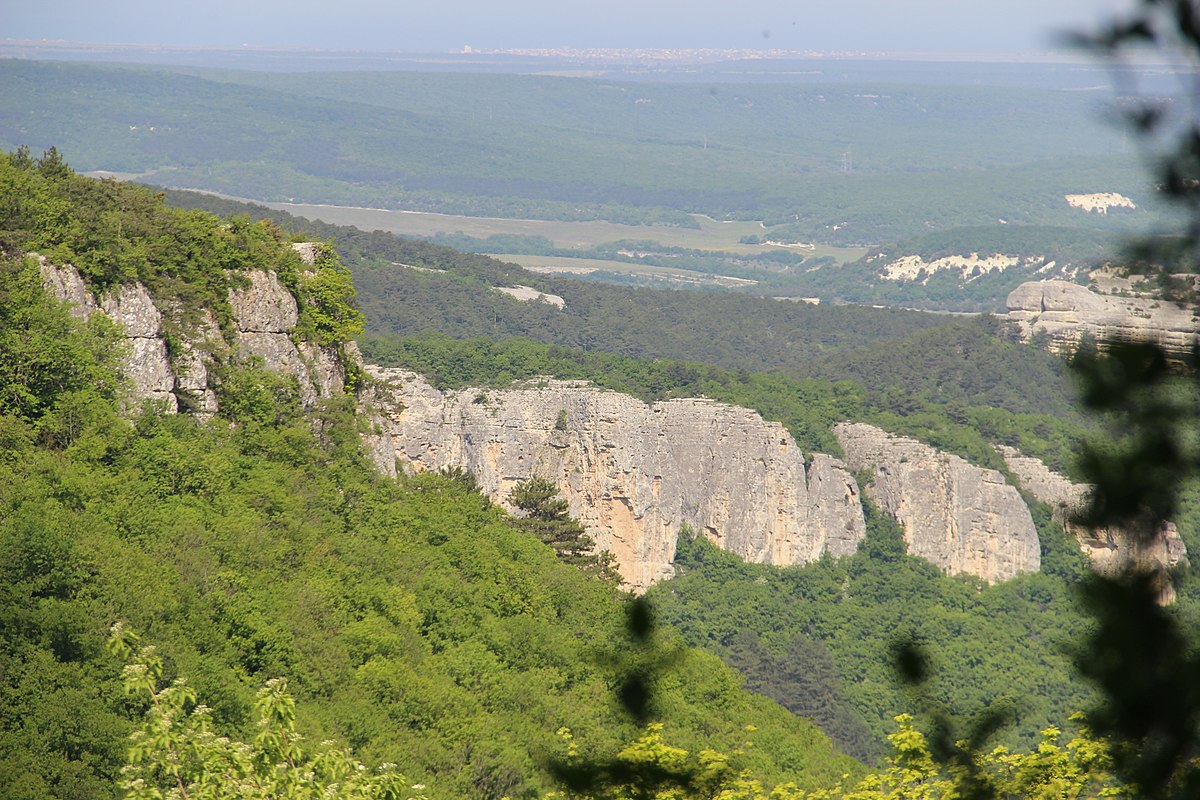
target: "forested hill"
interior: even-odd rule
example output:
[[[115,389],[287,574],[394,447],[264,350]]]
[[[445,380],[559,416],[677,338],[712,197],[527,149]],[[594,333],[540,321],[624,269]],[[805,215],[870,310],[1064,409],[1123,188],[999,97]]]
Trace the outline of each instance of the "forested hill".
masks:
[[[121,660],[103,648],[110,624],[123,620],[159,649],[166,681],[184,676],[209,709],[216,732],[252,739],[254,690],[271,677],[285,676],[296,697],[299,728],[309,742],[332,739],[372,766],[391,761],[430,798],[533,798],[553,789],[547,764],[567,748],[559,731],[566,726],[583,753],[612,754],[639,734],[614,699],[633,651],[623,625],[627,600],[616,588],[556,559],[555,553],[478,495],[468,477],[431,475],[397,481],[374,474],[361,456],[353,398],[335,398],[302,415],[293,383],[250,363],[230,362],[220,380],[221,415],[205,425],[186,414],[162,416],[152,407],[123,410],[117,332],[97,319],[81,324],[45,294],[31,249],[69,257],[94,288],[138,279],[207,308],[232,269],[285,264],[290,242],[277,228],[170,209],[148,190],[79,178],[54,154],[35,160],[22,153],[0,156],[2,258],[0,262],[0,780],[6,798],[116,798],[130,731],[146,707],[122,691]],[[668,738],[690,748],[717,747],[766,780],[820,787],[860,769],[810,723],[741,688],[739,678],[712,655],[681,647],[678,635],[666,629],[639,652],[672,654],[672,667],[655,686],[655,717],[666,721]]]
[[[702,362],[730,369],[780,371],[792,376],[858,380],[882,395],[889,389],[938,401],[997,406],[1019,413],[1050,413],[1076,420],[1072,386],[1059,359],[1007,340],[1003,327],[987,317],[975,319],[861,306],[818,306],[722,293],[638,289],[587,283],[535,274],[501,261],[388,234],[308,220],[258,206],[192,192],[167,191],[168,201],[174,205],[272,220],[304,237],[333,240],[352,272],[371,337],[437,332],[456,338],[485,337],[497,340],[520,336],[553,345],[626,356]],[[564,310],[542,303],[523,303],[491,290],[495,286],[527,285],[566,299]],[[1036,394],[1023,391],[1030,384],[1040,387]]]
[[[1034,224],[1110,229],[1144,222],[1147,191],[1135,155],[1123,149],[1118,133],[1097,118],[1094,93],[1025,87],[908,85],[896,82],[903,69],[857,83],[834,76],[819,83],[633,83],[528,75],[457,75],[416,72],[249,73],[8,60],[0,62],[0,146],[65,147],[83,168],[146,176],[148,180],[248,197],[530,219],[600,219],[637,223],[694,224],[688,213],[790,226],[799,240],[838,244],[878,244],[963,225]],[[1065,193],[1115,190],[1134,199],[1139,209],[1128,219],[1082,215],[1064,202]]]
[[[648,399],[699,394],[754,407],[766,416],[785,421],[807,452],[836,450],[828,426],[842,418],[866,418],[962,453],[982,464],[996,460],[991,441],[1011,441],[1065,469],[1081,431],[1060,418],[1078,421],[1062,365],[1047,355],[1008,340],[996,321],[859,308],[800,307],[720,295],[587,286],[601,301],[628,312],[607,316],[579,311],[590,295],[487,258],[279,216],[281,225],[321,231],[341,242],[363,294],[385,285],[393,304],[427,308],[397,334],[375,328],[362,343],[371,360],[417,369],[442,387],[495,386],[546,375],[589,380]],[[680,547],[679,577],[654,588],[652,595],[693,644],[708,648],[742,671],[750,685],[821,721],[844,746],[864,755],[876,752],[896,707],[909,703],[891,675],[886,644],[902,629],[941,649],[973,654],[969,667],[952,668],[934,691],[938,701],[968,714],[990,703],[998,680],[1023,698],[1016,725],[1002,734],[1012,746],[1033,743],[1039,729],[1086,703],[1087,692],[1073,677],[1060,649],[1080,630],[1081,619],[1072,604],[1070,586],[1086,567],[1078,550],[1042,509],[1036,509],[1046,571],[987,589],[946,576],[920,559],[906,557],[896,526],[873,512],[866,546],[852,559],[784,570],[745,565],[700,543]],[[751,372],[744,365],[767,360],[756,336],[743,335],[789,320],[815,344],[774,351],[773,373]],[[567,309],[518,303],[491,291],[492,285],[531,284],[566,297]],[[602,339],[587,350],[554,341],[572,325],[590,326]],[[639,299],[652,308],[678,308],[672,332],[637,304]],[[604,351],[605,347],[634,354],[699,351],[686,360],[636,358]],[[508,325],[532,338],[497,340],[485,335]],[[743,352],[724,353],[724,331],[734,327]],[[174,202],[217,202],[191,195],[171,194]],[[873,326],[877,320],[899,321],[912,328]],[[823,380],[791,378],[779,371],[822,376]],[[726,357],[732,369],[701,362]],[[670,336],[690,336],[686,347]]]
[[[890,430],[908,434],[983,464],[1002,467],[988,442],[1007,441],[1069,472],[1072,448],[1086,422],[1077,411],[1073,384],[1061,359],[1013,341],[1001,323],[990,317],[962,317],[857,306],[817,306],[724,293],[638,289],[547,278],[495,259],[391,235],[303,219],[259,206],[191,192],[168,191],[171,204],[271,220],[300,236],[334,241],[352,273],[368,322],[364,348],[373,360],[420,370],[442,385],[496,384],[537,374],[586,379],[648,399],[702,394],[754,408],[768,418],[786,422],[803,446],[821,452],[838,452],[828,428],[839,414],[866,417]],[[527,285],[564,297],[566,306],[521,302],[493,290],[495,286]],[[832,383],[851,380],[857,388],[834,398]]]

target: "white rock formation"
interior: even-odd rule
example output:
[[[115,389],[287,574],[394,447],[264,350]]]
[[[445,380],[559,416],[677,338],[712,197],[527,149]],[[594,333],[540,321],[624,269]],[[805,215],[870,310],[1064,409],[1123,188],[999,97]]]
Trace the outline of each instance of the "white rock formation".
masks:
[[[175,373],[169,360],[162,328],[162,316],[144,286],[138,283],[121,285],[101,296],[98,303],[91,293],[77,270],[69,265],[58,267],[39,256],[43,286],[57,298],[68,303],[71,315],[84,320],[98,310],[118,325],[124,332],[129,344],[129,350],[122,366],[123,373],[130,382],[131,401],[150,399],[162,403],[170,414],[179,408],[175,394]]]
[[[1069,206],[1082,210],[1089,214],[1094,212],[1100,215],[1107,215],[1109,208],[1118,208],[1135,209],[1136,206],[1131,199],[1115,192],[1103,192],[1105,193],[1073,194],[1063,195]]]
[[[672,400],[648,405],[628,396],[574,382],[548,381],[531,388],[440,393],[413,372],[368,368],[386,388],[379,403],[384,411],[377,421],[383,433],[368,443],[380,468],[417,471],[461,467],[470,471],[491,500],[503,504],[515,483],[535,475],[556,481],[571,510],[602,549],[612,551],[626,585],[638,590],[671,575],[677,533],[685,524],[749,561],[782,565],[806,563],[827,552],[838,556],[854,552],[865,531],[856,483],[839,460],[817,455],[806,469],[802,453],[781,424],[766,422],[754,411],[700,399]]]
[[[540,302],[549,304],[561,310],[566,307],[565,299],[558,295],[544,293],[532,287],[519,285],[511,287],[494,287],[496,291],[507,295],[522,302]]]
[[[866,488],[867,495],[902,524],[909,553],[926,558],[950,574],[967,573],[992,583],[1040,569],[1040,545],[1030,512],[1014,487],[1008,485],[1000,472],[971,465],[962,458],[942,452],[911,439],[888,433],[868,424],[841,423],[834,428],[850,468],[871,470],[875,481]]]
[[[970,282],[977,277],[994,272],[1001,272],[1019,265],[1032,271],[1043,266],[1047,260],[1043,258],[1020,258],[997,253],[989,256],[980,257],[979,253],[971,253],[967,255],[951,255],[926,262],[920,255],[909,255],[898,258],[885,265],[881,277],[892,281],[911,280],[924,276],[922,283],[926,283],[934,273],[945,270],[956,272],[964,282]]]
[[[1075,513],[1085,505],[1089,489],[1088,485],[1075,483],[1049,469],[1041,460],[1023,455],[1013,447],[996,446],[1010,471],[1031,495],[1050,506],[1054,519],[1075,536],[1082,550],[1091,560],[1095,569],[1102,574],[1112,574],[1130,568],[1154,571],[1170,568],[1187,561],[1186,548],[1174,523],[1168,521],[1150,542],[1138,543],[1125,532],[1118,529],[1090,530],[1071,521]],[[1166,603],[1174,599],[1173,590],[1163,598]]]
[[[1140,297],[1122,297],[1098,294],[1076,284],[1053,280],[1022,284],[1007,297],[1008,319],[1016,323],[1026,340],[1039,333],[1047,335],[1049,347],[1056,352],[1072,352],[1085,334],[1097,340],[1120,337],[1149,340],[1171,351],[1181,353],[1189,351],[1200,327],[1195,311],[1167,301]]]
[[[218,358],[259,356],[270,369],[296,375],[302,404],[309,408],[320,399],[342,393],[346,374],[336,348],[326,348],[309,341],[294,342],[292,335],[299,317],[295,298],[273,272],[253,271],[239,274],[248,285],[229,291],[229,301],[233,311],[235,348],[230,353],[212,311],[204,308],[200,323],[178,333],[179,351],[173,362],[167,348],[163,314],[144,286],[137,282],[123,284],[103,294],[97,302],[76,269],[69,265],[55,266],[42,257],[39,264],[44,287],[57,298],[68,303],[72,314],[84,320],[97,310],[122,327],[129,344],[129,352],[122,367],[131,384],[129,402],[136,404],[145,399],[160,401],[171,414],[182,408],[204,419],[217,412],[217,401],[208,379],[209,362]]]

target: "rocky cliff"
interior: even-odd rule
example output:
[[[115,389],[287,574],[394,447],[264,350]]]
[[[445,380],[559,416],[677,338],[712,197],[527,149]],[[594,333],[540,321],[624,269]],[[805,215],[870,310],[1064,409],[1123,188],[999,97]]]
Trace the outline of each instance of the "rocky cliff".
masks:
[[[827,552],[837,556],[854,552],[865,531],[856,482],[837,458],[817,454],[806,467],[804,456],[785,429],[749,410],[700,399],[673,400],[647,405],[632,397],[577,383],[547,380],[534,386],[501,391],[438,392],[413,372],[370,368],[384,390],[377,422],[382,432],[369,442],[375,459],[382,469],[429,470],[463,466],[474,474],[484,492],[501,504],[515,483],[534,475],[554,480],[576,515],[601,547],[612,552],[626,584],[638,590],[671,575],[677,533],[684,524],[749,561],[782,565],[808,562]]]
[[[367,402],[376,433],[365,438],[369,453],[385,473],[462,467],[474,473],[483,491],[502,505],[514,483],[535,475],[555,480],[574,514],[603,549],[611,550],[626,584],[639,590],[672,574],[676,535],[684,524],[749,561],[782,565],[807,563],[827,553],[837,556],[853,553],[866,532],[856,482],[842,461],[819,453],[807,460],[785,429],[749,410],[701,399],[679,399],[648,405],[628,396],[577,383],[548,380],[516,389],[440,393],[414,373],[367,367],[376,381]],[[98,310],[123,329],[130,343],[126,367],[133,401],[156,399],[170,412],[187,411],[206,418],[219,410],[209,367],[230,360],[259,356],[269,368],[296,376],[304,406],[343,392],[345,369],[337,348],[322,347],[293,335],[299,316],[295,298],[273,272],[249,272],[228,292],[230,322],[223,330],[210,310],[185,329],[138,284],[127,284],[95,298],[74,268],[41,262],[44,285],[82,317]],[[872,469],[871,496],[904,525],[910,551],[952,572],[965,572],[993,582],[1039,568],[1039,547],[1028,509],[999,473],[980,469],[921,444],[867,426],[846,424],[836,429],[852,469]]]
[[[864,489],[869,497],[902,524],[909,553],[923,557],[950,573],[969,573],[992,583],[1040,569],[1040,545],[1030,512],[1015,488],[1008,484],[1000,472],[975,466],[956,456],[946,454],[911,439],[894,435],[863,423],[842,423],[833,428],[853,470],[869,470],[874,481]]]
[[[1050,506],[1054,518],[1076,537],[1083,552],[1088,555],[1097,571],[1103,574],[1112,574],[1132,567],[1142,571],[1161,571],[1187,561],[1186,549],[1174,523],[1167,522],[1150,542],[1138,542],[1124,531],[1117,529],[1088,529],[1073,522],[1074,513],[1084,505],[1089,487],[1084,484],[1077,484],[1052,471],[1038,459],[1025,456],[1012,447],[996,446],[1009,470],[1032,496]],[[1163,600],[1169,602],[1173,597],[1173,591]]]
[[[1100,294],[1073,283],[1054,280],[1023,283],[1007,297],[1008,319],[1016,323],[1025,339],[1041,334],[1047,336],[1050,349],[1059,352],[1072,352],[1085,334],[1097,340],[1116,337],[1142,339],[1152,341],[1173,352],[1182,353],[1189,351],[1200,327],[1195,311],[1164,300],[1157,300],[1147,297],[1126,297]]]
[[[232,331],[222,331],[210,309],[203,309],[199,324],[173,327],[173,337],[167,331],[172,308],[160,309],[144,286],[138,283],[122,284],[96,298],[72,265],[53,265],[43,258],[39,261],[43,284],[49,292],[69,305],[73,315],[84,319],[98,311],[122,328],[129,344],[123,368],[130,385],[131,403],[149,399],[160,403],[169,414],[185,409],[204,419],[219,410],[208,368],[216,361],[259,356],[273,369],[296,376],[302,405],[310,408],[318,399],[342,393],[346,371],[337,350],[306,341],[294,342],[292,334],[299,318],[296,299],[273,272],[253,271],[244,274],[246,286],[230,289],[228,299],[232,313]],[[313,250],[307,243],[294,246],[304,260],[312,264]],[[178,346],[172,354],[168,341]]]
[[[270,272],[252,271],[247,274],[250,286],[229,291],[229,301],[233,311],[235,347],[240,356],[258,356],[274,369],[297,377],[302,406],[309,407],[319,399],[342,394],[345,383],[345,368],[334,347],[322,347],[311,341],[294,341],[292,332],[298,321],[298,309],[295,298],[280,282],[275,274]],[[296,247],[303,254],[308,252],[302,243]]]

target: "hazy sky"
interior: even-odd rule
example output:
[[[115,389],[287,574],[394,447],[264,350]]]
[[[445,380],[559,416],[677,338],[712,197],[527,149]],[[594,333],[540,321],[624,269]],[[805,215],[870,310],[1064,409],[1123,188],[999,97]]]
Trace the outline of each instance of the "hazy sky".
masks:
[[[1114,10],[1132,8],[1134,0],[765,0],[598,0],[594,3],[565,0],[209,0],[0,0],[0,39],[62,39],[87,42],[188,45],[391,49],[413,51],[447,51],[468,44],[478,48],[566,47],[702,47],[840,51],[848,50],[941,52],[1046,50],[1054,45],[1053,30],[1084,27]]]

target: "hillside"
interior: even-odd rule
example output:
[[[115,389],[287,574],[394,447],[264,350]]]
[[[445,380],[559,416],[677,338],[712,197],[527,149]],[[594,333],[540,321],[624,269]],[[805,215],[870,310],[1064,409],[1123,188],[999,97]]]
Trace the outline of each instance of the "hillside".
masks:
[[[393,762],[431,797],[535,797],[551,789],[547,761],[561,751],[560,727],[570,727],[587,753],[609,753],[638,735],[613,698],[627,654],[623,596],[614,588],[559,562],[549,548],[519,530],[463,477],[429,475],[399,482],[369,469],[361,453],[352,398],[338,391],[305,400],[294,374],[268,371],[238,348],[248,340],[233,298],[268,268],[281,278],[294,269],[302,314],[294,329],[299,344],[320,343],[349,323],[335,268],[307,276],[290,241],[271,226],[229,224],[205,215],[171,210],[143,188],[80,179],[53,154],[36,161],[21,154],[0,157],[0,181],[12,202],[0,220],[4,251],[0,289],[0,506],[1,650],[0,770],[9,797],[115,797],[125,735],[143,708],[122,698],[119,661],[102,648],[110,623],[123,620],[160,648],[168,679],[185,674],[211,709],[217,730],[247,736],[254,688],[270,677],[286,676],[297,697],[300,728],[312,742],[333,737],[371,764]],[[674,667],[655,685],[656,715],[667,721],[670,737],[688,747],[739,751],[750,723],[758,727],[754,747],[737,758],[770,783],[791,779],[815,788],[859,769],[811,724],[740,688],[738,676],[701,651],[678,650],[678,635],[666,629],[654,646],[675,654]],[[218,406],[214,420],[124,403],[137,379],[116,369],[129,358],[121,330],[96,315],[83,324],[45,294],[37,261],[23,255],[34,247],[51,259],[71,260],[103,303],[139,282],[152,297],[186,297],[187,303],[165,303],[169,363],[177,364],[188,327],[212,319],[221,332],[206,353]]]
[[[164,652],[169,676],[188,675],[211,706],[220,731],[246,734],[253,688],[272,675],[289,677],[303,731],[348,744],[367,763],[394,762],[433,797],[537,796],[552,786],[547,767],[567,726],[590,757],[610,753],[638,735],[612,696],[634,652],[622,622],[627,602],[615,588],[562,563],[495,504],[505,496],[488,470],[433,472],[462,462],[427,460],[424,474],[392,480],[369,468],[359,441],[408,435],[387,427],[438,393],[413,377],[399,388],[361,374],[345,336],[361,329],[348,282],[370,268],[488,289],[526,276],[495,260],[343,229],[351,270],[327,246],[297,245],[275,224],[174,210],[142,187],[78,178],[54,152],[38,159],[5,155],[0,176],[15,201],[5,213],[0,392],[4,439],[0,527],[4,549],[5,691],[20,714],[1,718],[0,758],[28,797],[112,794],[120,736],[140,710],[118,701],[118,662],[100,647],[110,620],[126,620]],[[692,750],[716,746],[766,781],[825,787],[858,768],[807,722],[740,688],[742,682],[818,722],[843,751],[871,761],[895,713],[915,707],[891,676],[889,646],[908,635],[948,655],[930,697],[964,715],[985,710],[1001,683],[1019,703],[1002,740],[1021,747],[1091,698],[1062,653],[1087,627],[1071,596],[1088,563],[1045,506],[1032,505],[1028,534],[1041,572],[954,577],[904,550],[918,551],[915,524],[903,531],[867,502],[863,536],[779,567],[745,563],[708,545],[710,537],[737,551],[741,531],[696,521],[703,536],[671,542],[675,575],[649,592],[680,634],[664,629],[646,656],[670,656],[671,669],[654,684],[655,714],[667,720],[669,739]],[[1012,440],[1027,452],[1063,457],[1083,435],[1054,386],[1066,378],[1035,350],[1008,340],[994,324],[845,307],[783,317],[814,342],[828,341],[823,380],[513,341],[459,341],[442,334],[365,338],[368,355],[419,369],[441,386],[472,387],[426,421],[448,437],[464,422],[464,446],[423,434],[390,455],[393,463],[482,444],[503,479],[524,478],[541,445],[495,449],[503,436],[546,435],[561,458],[581,441],[605,459],[614,439],[587,440],[586,416],[608,425],[654,416],[689,464],[669,468],[648,458],[646,481],[696,479],[689,493],[756,494],[706,478],[701,461],[729,479],[757,460],[734,436],[767,430],[774,450],[783,430],[749,411],[699,399],[645,407],[623,396],[550,383],[546,375],[591,380],[651,399],[703,394],[757,409],[786,423],[816,454],[791,452],[788,463],[812,477],[841,446],[830,426],[847,419],[867,419],[1008,470],[991,443]],[[843,320],[865,329],[881,318],[919,323],[854,349],[849,332],[824,329]],[[77,323],[42,291],[43,282],[106,314]],[[141,347],[162,357],[168,383],[148,393]],[[863,462],[852,498],[895,491]],[[944,458],[911,441],[885,467],[900,475],[909,461]],[[81,712],[67,735],[51,685],[70,692]],[[1181,582],[1177,614],[1194,613],[1198,582]],[[342,369],[336,382],[312,378],[318,354]],[[570,477],[560,484],[578,514],[586,511]],[[997,485],[1009,478],[945,461]],[[737,310],[742,299],[721,297],[711,308]],[[634,299],[632,291],[605,288],[601,298]],[[1043,397],[1013,390],[1042,380]],[[169,394],[141,407],[127,398]],[[406,267],[386,263],[396,252],[412,259]],[[1191,512],[1179,530],[1195,540]],[[1014,369],[1003,381],[982,373]],[[746,750],[746,724],[759,729]]]

